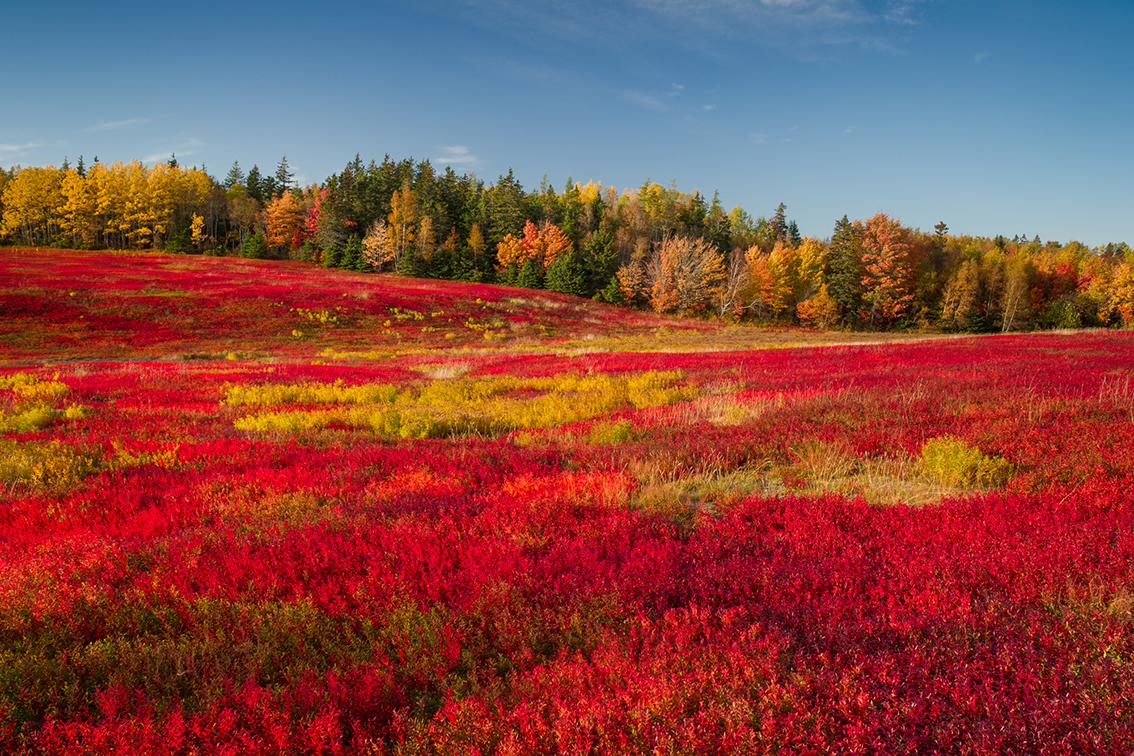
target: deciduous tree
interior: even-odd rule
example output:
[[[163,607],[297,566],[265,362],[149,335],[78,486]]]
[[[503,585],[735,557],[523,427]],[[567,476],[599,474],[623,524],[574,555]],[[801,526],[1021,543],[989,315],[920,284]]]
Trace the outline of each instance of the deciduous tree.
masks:
[[[941,317],[941,323],[951,330],[966,330],[973,326],[979,292],[979,270],[977,260],[963,261],[949,281],[945,289]]]
[[[673,312],[684,313],[694,312],[709,305],[712,292],[722,282],[725,273],[722,259],[716,247],[700,237],[672,236],[666,237],[656,245],[646,267],[646,282],[648,286],[648,297],[652,308],[659,313]]]
[[[865,222],[855,221],[862,252],[863,275],[862,280],[863,301],[867,309],[867,321],[872,326],[886,326],[908,314],[915,295],[915,280],[910,258],[909,232],[895,219],[891,219],[884,213],[878,213]]]
[[[298,229],[302,226],[306,209],[291,191],[279,195],[268,203],[264,210],[265,225],[267,230],[266,239],[269,247],[278,252],[285,252],[289,249]]]
[[[572,243],[555,224],[545,221],[539,226],[529,220],[525,224],[523,232],[519,237],[509,234],[497,245],[497,260],[502,269],[513,267],[520,269],[529,260],[533,260],[540,271],[545,271],[559,256],[572,248]]]
[[[389,257],[388,261],[393,263],[396,267],[402,255],[412,248],[417,235],[419,217],[416,205],[416,199],[411,186],[407,183],[402,189],[394,193],[391,200],[391,210],[387,220],[390,238]]]

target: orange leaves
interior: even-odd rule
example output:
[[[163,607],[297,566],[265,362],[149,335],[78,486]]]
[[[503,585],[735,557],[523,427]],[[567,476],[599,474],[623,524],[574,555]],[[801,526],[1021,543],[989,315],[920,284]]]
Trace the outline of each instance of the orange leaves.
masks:
[[[523,235],[518,238],[511,234],[506,235],[497,248],[497,258],[501,267],[506,268],[510,266],[521,267],[527,260],[532,259],[544,270],[549,266],[564,252],[571,248],[572,243],[555,224],[545,221],[538,227],[530,219],[525,225]]]
[[[894,321],[908,313],[914,298],[916,285],[911,257],[910,231],[883,213],[878,213],[865,222],[856,221],[854,225],[859,230],[863,268],[863,299],[869,306],[869,319],[872,326]]]
[[[269,245],[276,248],[283,248],[289,246],[297,230],[304,224],[306,210],[301,203],[291,192],[285,192],[268,204],[264,211],[267,230],[267,237]]]

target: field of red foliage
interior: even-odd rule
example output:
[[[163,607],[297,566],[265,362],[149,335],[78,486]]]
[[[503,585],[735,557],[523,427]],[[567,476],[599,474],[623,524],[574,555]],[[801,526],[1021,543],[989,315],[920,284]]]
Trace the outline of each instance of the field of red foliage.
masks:
[[[586,338],[630,340],[685,327],[711,342],[718,326],[665,320],[540,292],[329,272],[311,267],[220,259],[0,251],[0,752],[20,754],[658,754],[1126,754],[1134,752],[1134,333],[1112,332],[954,339],[901,344],[732,351],[636,352],[580,349]]]

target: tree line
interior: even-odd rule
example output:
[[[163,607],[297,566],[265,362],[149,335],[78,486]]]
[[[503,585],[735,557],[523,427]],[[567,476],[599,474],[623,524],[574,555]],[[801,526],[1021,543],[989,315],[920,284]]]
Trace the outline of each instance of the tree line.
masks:
[[[667,313],[857,329],[929,329],[982,332],[1093,326],[1134,326],[1134,252],[1123,242],[1096,248],[1020,236],[987,238],[951,234],[943,221],[931,233],[909,228],[882,212],[865,220],[838,219],[829,239],[804,238],[782,203],[767,217],[753,217],[738,206],[726,212],[719,200],[646,180],[639,188],[623,190],[569,180],[559,192],[545,181],[527,192],[510,171],[493,183],[410,159],[363,162],[358,156],[319,185],[297,186],[285,156],[270,175],[234,164],[221,182],[201,168],[183,167],[173,157],[148,167],[139,162],[38,167],[0,170],[0,236],[9,243],[76,248],[124,248],[301,260],[349,270],[495,283],[555,291]]]

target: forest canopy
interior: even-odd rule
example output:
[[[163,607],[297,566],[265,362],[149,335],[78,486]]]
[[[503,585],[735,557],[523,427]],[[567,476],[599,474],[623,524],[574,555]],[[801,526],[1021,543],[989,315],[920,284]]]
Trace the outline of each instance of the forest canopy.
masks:
[[[148,167],[138,161],[21,168],[0,171],[0,242],[25,246],[94,249],[110,248],[300,260],[348,270],[494,283],[555,291],[667,313],[850,329],[910,329],[980,332],[1099,326],[1134,327],[1134,252],[1123,242],[1095,248],[1020,236],[987,238],[952,234],[943,221],[930,233],[911,228],[882,212],[864,220],[836,219],[829,239],[804,238],[782,202],[769,216],[754,217],[738,205],[727,211],[719,200],[646,180],[639,188],[619,190],[592,181],[584,185],[569,178],[560,192],[544,181],[537,189],[525,190],[510,171],[489,185],[474,174],[438,173],[428,160],[362,161],[358,156],[320,184],[299,188],[284,156],[271,175],[234,163],[221,182],[200,168],[180,166],[175,157]]]

